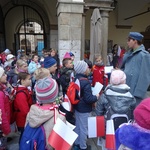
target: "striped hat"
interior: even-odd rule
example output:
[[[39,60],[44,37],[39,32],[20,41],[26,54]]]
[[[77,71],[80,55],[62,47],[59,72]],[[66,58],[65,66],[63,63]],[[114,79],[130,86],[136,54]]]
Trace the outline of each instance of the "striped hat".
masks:
[[[55,80],[50,77],[45,77],[47,78],[40,79],[36,82],[35,87],[36,97],[38,102],[41,104],[53,103],[58,95],[58,86]]]
[[[74,65],[74,69],[77,74],[81,74],[85,73],[87,68],[88,68],[88,66],[86,62],[82,60],[83,61],[77,61]]]

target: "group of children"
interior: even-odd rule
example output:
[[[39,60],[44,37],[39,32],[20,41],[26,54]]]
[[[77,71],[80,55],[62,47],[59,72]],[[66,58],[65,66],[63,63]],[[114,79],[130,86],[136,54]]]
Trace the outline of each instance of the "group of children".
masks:
[[[52,130],[57,117],[61,119],[66,123],[66,118],[64,113],[58,111],[60,106],[56,103],[56,99],[58,98],[61,87],[62,87],[63,96],[65,96],[67,89],[69,85],[72,74],[74,74],[74,79],[79,79],[80,83],[80,94],[79,103],[73,106],[73,114],[75,118],[75,124],[76,128],[74,130],[78,135],[78,137],[74,143],[73,148],[75,150],[85,150],[90,149],[87,144],[88,122],[88,117],[92,114],[100,116],[106,115],[110,107],[117,113],[122,114],[127,114],[129,120],[135,118],[136,124],[134,126],[136,130],[140,129],[140,132],[147,132],[144,134],[149,134],[149,122],[143,117],[146,112],[147,115],[149,108],[145,104],[140,106],[135,109],[136,101],[129,91],[130,91],[130,87],[126,86],[126,76],[124,72],[120,70],[113,70],[110,77],[110,81],[105,73],[104,66],[101,56],[97,56],[95,59],[95,63],[91,68],[91,62],[82,60],[74,63],[74,55],[71,53],[66,53],[62,62],[62,67],[58,66],[57,61],[54,54],[50,56],[45,53],[43,64],[40,63],[37,55],[32,56],[32,61],[28,64],[26,61],[19,59],[17,61],[14,68],[9,69],[6,76],[5,71],[1,66],[0,69],[0,107],[2,114],[2,126],[3,136],[7,136],[11,132],[10,125],[15,120],[18,129],[21,134],[19,143],[24,132],[25,126],[28,125],[33,128],[39,127],[40,125],[44,126],[46,137],[46,149],[52,149],[51,145],[49,145],[48,138]],[[123,142],[123,137],[120,136],[122,130],[120,127],[117,131],[117,145],[120,150],[124,147],[128,147],[132,149],[131,144],[127,142]],[[93,96],[91,87],[95,85],[96,82],[100,82],[104,86],[103,91]],[[88,79],[92,71],[93,79],[91,83]],[[36,101],[33,100],[33,92],[35,95]],[[57,53],[52,49],[51,53]],[[139,114],[136,110],[141,110]],[[134,110],[134,116],[132,115]],[[145,124],[147,125],[145,130]],[[142,150],[148,150],[147,148]],[[150,104],[149,100],[147,103]],[[139,120],[142,119],[142,122]],[[11,118],[15,118],[14,120]]]

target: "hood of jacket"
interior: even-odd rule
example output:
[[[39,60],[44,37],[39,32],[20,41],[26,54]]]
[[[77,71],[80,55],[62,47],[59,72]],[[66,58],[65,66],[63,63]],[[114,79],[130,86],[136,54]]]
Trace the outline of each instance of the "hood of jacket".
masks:
[[[73,72],[73,68],[69,68],[63,67],[60,69],[60,75],[67,74],[71,74]]]
[[[120,84],[122,85],[113,86],[111,85],[107,86],[107,87],[104,93],[105,94],[110,105],[115,112],[122,113],[127,112],[129,108],[129,106],[134,108],[136,103],[136,101],[134,97],[133,97],[129,91],[130,90],[129,86],[128,86],[125,84]]]
[[[42,124],[43,124],[47,121],[51,119],[54,119],[54,111],[49,109],[43,109],[43,106],[36,105],[32,105],[29,112],[27,116],[27,120],[26,120],[29,124],[31,127],[38,127]]]

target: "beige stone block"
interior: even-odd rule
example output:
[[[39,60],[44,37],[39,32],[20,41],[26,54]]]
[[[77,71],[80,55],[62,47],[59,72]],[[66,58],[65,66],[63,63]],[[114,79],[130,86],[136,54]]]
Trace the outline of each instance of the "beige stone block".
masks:
[[[61,13],[59,17],[59,25],[70,25],[70,14],[66,13]]]
[[[70,27],[70,30],[71,34],[70,32],[71,36],[70,34],[71,38],[71,39],[76,40],[81,40],[81,28],[77,27]]]
[[[69,40],[59,40],[59,46],[58,44],[59,50],[65,50],[70,51],[71,47],[71,43],[70,45],[71,41]]]
[[[66,40],[70,39],[70,27],[67,25],[60,25],[59,28],[59,32],[58,33],[60,41],[61,40]]]
[[[82,15],[80,14],[71,14],[70,21],[70,25],[73,26],[77,27],[81,27],[82,23]]]

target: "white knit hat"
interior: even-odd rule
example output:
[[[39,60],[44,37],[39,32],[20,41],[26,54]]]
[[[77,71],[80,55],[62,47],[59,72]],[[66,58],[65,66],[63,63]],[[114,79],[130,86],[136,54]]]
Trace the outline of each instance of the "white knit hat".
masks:
[[[0,79],[4,73],[4,70],[1,66],[0,69]]]
[[[84,61],[83,60],[81,61],[77,61],[74,65],[74,69],[77,74],[81,74],[85,73],[87,68],[88,68],[88,64]]]

